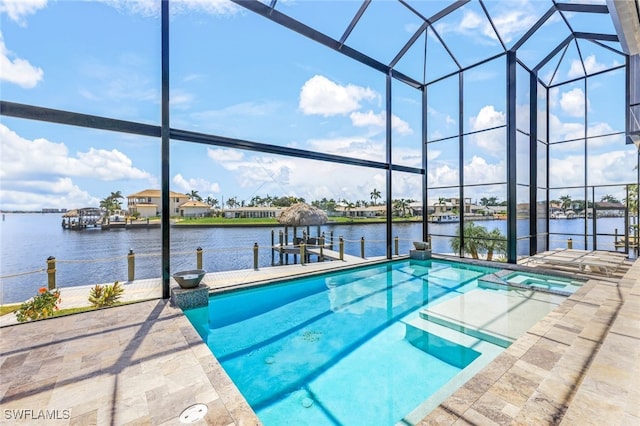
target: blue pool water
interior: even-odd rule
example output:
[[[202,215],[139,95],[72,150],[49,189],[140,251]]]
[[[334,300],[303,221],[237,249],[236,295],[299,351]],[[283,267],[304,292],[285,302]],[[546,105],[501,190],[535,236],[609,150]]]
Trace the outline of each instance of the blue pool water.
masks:
[[[289,281],[267,286],[211,296],[208,307],[185,310],[186,315],[265,425],[394,425],[446,384],[481,355],[479,348],[465,346],[440,336],[412,328],[406,324],[419,317],[419,310],[460,295],[466,291],[478,288],[478,278],[497,269],[434,260],[424,261],[406,260]]]

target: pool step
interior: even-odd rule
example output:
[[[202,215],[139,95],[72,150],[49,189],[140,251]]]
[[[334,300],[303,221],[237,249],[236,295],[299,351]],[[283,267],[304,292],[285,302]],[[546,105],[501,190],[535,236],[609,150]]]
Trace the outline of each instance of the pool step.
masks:
[[[538,319],[546,315],[563,302],[567,298],[556,295],[532,291],[528,289],[524,291],[501,292],[478,288],[420,311],[420,317],[424,319],[503,347],[507,347],[536,323]]]
[[[405,339],[415,347],[445,362],[458,368],[463,369],[481,355],[480,352],[473,350],[462,342],[458,342],[452,341],[460,339],[447,339],[438,334],[433,331],[427,331],[422,327],[409,323],[405,323],[406,330],[405,333]]]
[[[488,342],[502,347],[507,348],[514,340],[505,336],[501,336],[483,329],[477,329],[472,326],[468,326],[463,322],[459,322],[455,320],[426,311],[421,311],[420,316],[425,320],[446,327],[459,332]]]

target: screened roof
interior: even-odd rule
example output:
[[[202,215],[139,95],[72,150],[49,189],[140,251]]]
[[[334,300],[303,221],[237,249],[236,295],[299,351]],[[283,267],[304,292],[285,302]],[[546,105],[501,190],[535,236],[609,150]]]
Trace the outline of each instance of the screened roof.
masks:
[[[634,25],[638,25],[637,1],[635,16],[622,22],[618,20],[618,12],[610,16],[609,9],[622,8],[623,17],[633,11],[633,2],[593,1],[559,2],[550,0],[530,2],[524,1],[505,2],[491,1],[429,1],[407,0],[394,1],[302,2],[271,1],[251,2],[232,0],[237,4],[382,71],[393,69],[394,76],[413,85],[421,85],[509,50],[516,51],[518,59],[530,70],[544,70],[540,81],[547,85],[561,82],[557,70],[567,53],[574,53],[581,63],[573,66],[571,75],[577,77],[600,71],[602,66],[594,67],[594,52],[611,57],[613,61],[623,62],[624,53],[637,42],[623,35],[622,44],[615,25],[622,31],[623,25],[633,34]],[[468,49],[469,37],[474,39],[474,49]]]

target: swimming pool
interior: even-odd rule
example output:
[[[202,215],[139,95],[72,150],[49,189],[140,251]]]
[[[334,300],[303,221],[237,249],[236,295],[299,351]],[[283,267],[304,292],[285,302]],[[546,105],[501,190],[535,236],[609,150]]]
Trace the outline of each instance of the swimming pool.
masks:
[[[185,310],[185,314],[265,425],[334,425],[343,424],[392,425],[402,421],[415,423],[498,354],[516,337],[513,330],[517,321],[516,334],[524,331],[562,301],[556,296],[548,294],[534,297],[539,303],[527,322],[512,320],[502,310],[521,309],[525,299],[530,302],[531,296],[504,289],[490,289],[478,287],[478,279],[499,269],[438,260],[402,260],[283,282],[271,285],[210,296],[208,307]],[[496,320],[487,320],[485,304],[504,300],[509,303],[496,305]],[[469,297],[469,307],[457,320],[450,313],[456,311],[464,297]],[[507,317],[506,331],[501,322]],[[473,310],[472,303],[482,308]],[[513,315],[522,317],[522,310]],[[477,333],[465,332],[473,328]]]

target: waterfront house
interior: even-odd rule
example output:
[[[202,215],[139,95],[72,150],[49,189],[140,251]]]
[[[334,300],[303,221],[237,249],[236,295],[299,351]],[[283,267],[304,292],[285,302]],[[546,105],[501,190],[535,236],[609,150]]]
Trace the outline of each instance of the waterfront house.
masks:
[[[147,189],[146,190],[136,193],[127,196],[128,209],[130,214],[133,215],[137,211],[142,218],[149,217],[158,216],[162,214],[161,190]],[[190,197],[185,194],[170,191],[170,210],[169,214],[172,216],[180,214],[180,206],[189,201]]]
[[[237,208],[232,208],[224,210],[224,218],[277,218],[280,214],[283,208],[279,207],[239,207]]]
[[[184,203],[179,206],[180,216],[183,217],[205,217],[210,215],[212,211],[211,206],[201,201],[193,200]]]
[[[334,214],[337,216],[350,217],[361,218],[365,218],[382,217],[386,215],[386,205],[377,205],[375,206],[361,206],[351,207],[345,206],[336,206]]]

